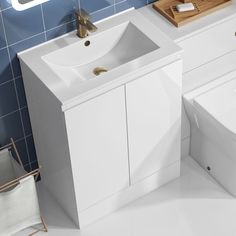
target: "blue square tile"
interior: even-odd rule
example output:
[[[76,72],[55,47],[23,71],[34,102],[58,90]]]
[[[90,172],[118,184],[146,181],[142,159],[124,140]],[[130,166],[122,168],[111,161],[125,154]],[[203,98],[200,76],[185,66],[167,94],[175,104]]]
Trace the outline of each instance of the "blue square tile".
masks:
[[[3,9],[1,10],[8,8],[12,6],[10,2],[10,0],[0,0],[0,9]]]
[[[43,42],[45,42],[45,35],[46,34],[42,33],[36,36],[18,43],[11,46],[9,48],[10,55],[11,61],[13,68],[14,77],[16,77],[21,76],[21,72],[20,65],[19,61],[17,57],[17,53],[21,51],[29,48],[39,44]]]
[[[130,2],[131,2],[133,7],[138,8],[142,7],[146,5],[147,5],[147,0],[130,0]]]
[[[12,82],[5,83],[1,85],[0,86],[0,117],[5,115],[9,113],[17,110],[18,108],[17,99],[15,90],[14,81],[10,81]]]
[[[115,12],[118,13],[128,9],[132,7],[130,3],[131,2],[126,1],[122,1],[124,2],[121,2],[115,5]]]
[[[74,20],[73,22],[68,23],[63,25],[50,30],[46,32],[47,40],[49,40],[60,36],[64,34],[72,31],[76,28],[76,24]]]
[[[26,138],[27,142],[28,151],[29,153],[29,157],[31,162],[37,161],[36,151],[35,148],[33,136],[30,136]]]
[[[0,118],[0,145],[8,144],[11,137],[15,140],[19,139],[23,137],[23,130],[21,121],[20,112],[18,111]]]
[[[6,46],[5,34],[4,33],[3,24],[1,14],[0,17],[0,49]]]
[[[12,8],[3,11],[2,14],[5,27],[7,40],[8,44],[13,44],[33,36],[39,34],[44,31],[42,15],[40,6],[37,6],[30,9],[23,11],[17,11]]]
[[[108,7],[98,11],[91,14],[93,23],[94,21],[98,21],[105,18],[110,16],[114,14],[115,13],[115,9],[114,6],[110,6],[112,7]]]
[[[26,145],[25,139],[22,139],[22,140],[15,142],[16,146],[18,152],[22,162],[24,166],[29,165],[29,161]],[[13,150],[12,153],[15,159],[17,160],[17,158]]]
[[[24,170],[29,173],[30,171],[31,173],[31,165],[30,164],[26,164],[25,166],[24,164]]]
[[[39,165],[37,161],[33,162],[32,161],[31,166],[32,170],[38,169],[39,167]]]
[[[111,6],[114,5],[114,0],[99,0],[93,1],[95,0],[80,0],[80,4],[81,8],[82,8],[89,13],[92,13],[97,11]]]
[[[13,79],[13,77],[11,67],[9,57],[7,49],[3,49],[1,50],[0,51],[0,62],[1,60],[0,65],[0,84],[4,83],[5,82]]]
[[[43,11],[44,19],[46,30],[48,30],[58,26],[69,22],[74,20],[75,18],[75,8],[76,10],[78,4],[73,0],[50,0],[50,1],[43,4]]]
[[[32,134],[31,122],[30,121],[29,113],[27,108],[23,108],[21,111],[22,118],[24,127],[25,135],[27,136]]]
[[[27,103],[25,93],[23,81],[21,77],[19,77],[19,78],[15,80],[17,91],[17,93],[19,101],[20,108],[27,106]]]

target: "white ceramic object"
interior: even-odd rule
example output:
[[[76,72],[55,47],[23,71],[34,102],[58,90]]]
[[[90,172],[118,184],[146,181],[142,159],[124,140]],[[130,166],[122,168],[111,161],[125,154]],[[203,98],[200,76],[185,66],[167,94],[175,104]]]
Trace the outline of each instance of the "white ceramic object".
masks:
[[[65,211],[77,225],[81,228],[170,181],[179,176],[180,172],[180,136],[182,70],[181,49],[177,46],[173,42],[135,10],[131,10],[112,17],[97,24],[98,31],[85,39],[79,39],[74,32],[48,42],[23,52],[19,54],[38,159],[42,167],[42,183],[57,200]],[[91,68],[105,62],[110,64],[111,70],[96,77],[91,74]],[[83,44],[89,40],[91,44],[87,47]],[[138,102],[141,106],[136,110]],[[136,117],[135,113],[142,114]]]
[[[183,49],[183,63],[184,67],[183,69],[184,73],[183,78],[183,93],[186,93],[203,85],[218,77],[230,72],[235,66],[235,59],[234,55],[229,53],[233,50],[236,55],[235,48],[236,50],[235,35],[236,13],[236,1],[232,1],[230,6],[210,14],[186,25],[180,28],[177,28],[159,14],[156,13],[151,4],[137,10],[157,26],[163,32],[175,42]],[[184,151],[189,149],[186,144],[190,142],[190,127],[188,119],[183,110],[182,117],[182,134],[183,156],[187,154]],[[222,61],[227,62],[222,65]]]
[[[85,94],[87,98],[89,93],[105,86],[116,87],[120,85],[127,80],[127,76],[131,79],[132,76],[137,76],[135,72],[146,67],[152,67],[158,61],[164,65],[166,65],[165,58],[171,55],[173,56],[180,52],[180,48],[176,45],[151,23],[135,10],[126,11],[128,12],[111,17],[96,24],[98,29],[95,33],[84,39],[78,38],[74,32],[68,34],[35,47],[19,54],[22,63],[26,63],[37,76],[60,101],[63,105],[63,110],[67,109],[77,104],[84,98]],[[93,68],[99,66],[111,68],[107,73],[103,73],[96,78],[92,73]],[[88,48],[84,45],[86,41],[90,41]],[[105,63],[112,63],[110,65]]]
[[[11,3],[13,8],[18,11],[22,11],[33,7],[48,1],[50,0],[11,0]]]
[[[191,126],[191,145],[190,152],[192,157],[204,168],[226,189],[232,194],[236,196],[236,161],[235,157],[236,153],[236,90],[236,70],[235,70],[207,84],[184,95],[184,100]]]

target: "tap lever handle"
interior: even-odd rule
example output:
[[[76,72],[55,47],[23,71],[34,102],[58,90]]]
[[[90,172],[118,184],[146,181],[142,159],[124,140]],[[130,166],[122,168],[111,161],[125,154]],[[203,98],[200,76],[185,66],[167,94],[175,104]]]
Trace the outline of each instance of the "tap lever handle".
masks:
[[[79,18],[87,21],[90,19],[90,15],[83,9],[81,8],[80,10],[79,8],[76,12],[76,16],[79,20]]]

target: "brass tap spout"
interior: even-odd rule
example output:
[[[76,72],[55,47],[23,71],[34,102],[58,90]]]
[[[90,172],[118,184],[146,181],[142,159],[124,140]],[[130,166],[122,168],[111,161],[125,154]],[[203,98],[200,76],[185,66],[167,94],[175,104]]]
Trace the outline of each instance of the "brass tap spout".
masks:
[[[77,31],[77,36],[81,38],[84,38],[88,36],[88,31],[90,32],[94,32],[98,29],[97,28],[90,20],[90,16],[85,10],[81,9],[80,9],[75,13],[76,17]]]

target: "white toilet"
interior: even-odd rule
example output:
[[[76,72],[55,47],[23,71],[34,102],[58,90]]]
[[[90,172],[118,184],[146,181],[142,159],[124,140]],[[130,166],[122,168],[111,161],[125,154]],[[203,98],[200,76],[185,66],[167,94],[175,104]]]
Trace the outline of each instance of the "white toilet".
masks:
[[[223,75],[216,77],[206,84],[199,87],[185,94],[184,95],[184,103],[186,111],[190,121],[191,129],[191,134],[190,155],[204,168],[230,193],[236,196],[236,68],[233,70],[229,71]],[[212,70],[208,72],[212,74],[215,72],[211,69]],[[219,70],[219,68],[215,68],[215,70]]]

